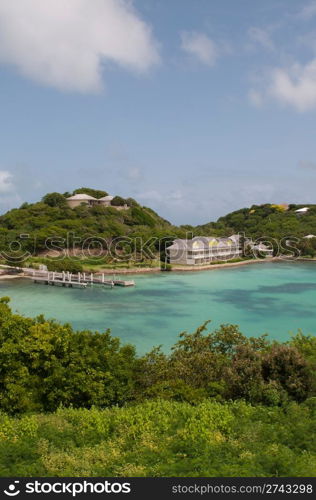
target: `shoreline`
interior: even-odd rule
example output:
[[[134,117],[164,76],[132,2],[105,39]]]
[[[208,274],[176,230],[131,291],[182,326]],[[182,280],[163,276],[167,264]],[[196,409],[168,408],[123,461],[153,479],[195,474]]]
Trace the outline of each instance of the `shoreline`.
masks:
[[[119,270],[115,269],[109,270],[105,270],[95,274],[118,274],[139,274],[154,273],[158,273],[162,272],[167,274],[171,274],[174,272],[198,272],[208,270],[218,269],[230,267],[237,267],[250,264],[262,263],[281,262],[315,262],[316,264],[316,259],[312,259],[304,258],[292,260],[287,259],[279,257],[269,257],[262,259],[253,259],[245,260],[237,262],[226,262],[222,264],[210,264],[203,266],[172,266],[171,271],[162,271],[160,267],[152,268],[143,268],[125,269]]]
[[[312,262],[316,263],[316,259],[302,258],[293,260],[277,257],[269,257],[271,258],[259,259],[251,259],[238,262],[228,262],[221,264],[210,264],[203,266],[176,266],[172,267],[171,271],[162,271],[160,267],[148,268],[119,269],[107,269],[94,273],[98,275],[102,274],[107,275],[129,275],[146,274],[167,273],[171,274],[174,272],[199,272],[212,270],[216,270],[224,268],[239,267],[241,266],[259,263],[284,262]],[[25,272],[18,274],[0,274],[0,281],[3,280],[21,279],[30,278],[29,272],[36,271],[34,268],[24,268]]]
[[[10,280],[24,278],[24,273],[22,273],[22,275],[3,274],[0,274],[0,280]]]
[[[218,269],[230,267],[238,267],[244,265],[259,263],[273,262],[281,259],[274,257],[271,258],[259,259],[253,259],[245,260],[238,262],[228,262],[221,264],[207,264],[209,265],[199,267],[195,266],[178,266],[173,268],[172,271],[180,272],[187,271],[198,271]]]

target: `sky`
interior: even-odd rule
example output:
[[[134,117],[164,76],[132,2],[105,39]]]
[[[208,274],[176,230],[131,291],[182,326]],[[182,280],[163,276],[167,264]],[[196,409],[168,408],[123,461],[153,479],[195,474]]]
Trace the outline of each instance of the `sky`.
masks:
[[[25,201],[32,202],[53,191],[63,192],[84,186],[105,190],[111,194],[134,198],[176,224],[200,224],[208,222],[237,209],[260,203],[316,203],[316,0],[66,0],[59,2],[36,0],[0,0],[0,212],[19,206]]]

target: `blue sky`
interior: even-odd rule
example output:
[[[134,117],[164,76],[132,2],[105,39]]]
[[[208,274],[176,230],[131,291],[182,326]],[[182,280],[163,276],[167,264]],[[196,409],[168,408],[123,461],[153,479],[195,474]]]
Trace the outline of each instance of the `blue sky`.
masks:
[[[215,220],[229,211],[256,203],[273,202],[316,203],[316,1],[290,0],[96,0],[68,0],[60,3],[37,0],[0,0],[0,208],[2,212],[25,201],[34,201],[51,191],[69,191],[82,186],[104,189],[112,194],[131,196],[176,224],[197,224]]]

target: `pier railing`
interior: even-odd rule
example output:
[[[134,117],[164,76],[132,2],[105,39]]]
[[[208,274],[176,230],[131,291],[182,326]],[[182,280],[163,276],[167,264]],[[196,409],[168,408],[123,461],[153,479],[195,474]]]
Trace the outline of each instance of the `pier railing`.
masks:
[[[134,280],[126,280],[118,279],[114,276],[110,279],[104,274],[82,273],[61,272],[34,270],[26,270],[25,274],[29,276],[35,283],[45,282],[48,284],[72,285],[78,284],[86,285],[91,284],[98,284],[108,286],[134,286],[135,284]]]

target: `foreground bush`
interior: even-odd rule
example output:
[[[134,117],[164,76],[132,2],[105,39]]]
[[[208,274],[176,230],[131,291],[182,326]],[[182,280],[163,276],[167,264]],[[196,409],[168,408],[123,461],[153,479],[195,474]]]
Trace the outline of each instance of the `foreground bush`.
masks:
[[[0,409],[11,414],[30,412],[55,411],[59,406],[80,408],[122,406],[127,402],[158,398],[196,404],[207,398],[214,398],[220,402],[242,399],[252,403],[273,406],[282,406],[291,401],[301,402],[316,395],[316,338],[298,335],[287,343],[270,342],[264,337],[245,337],[235,325],[224,325],[209,334],[204,324],[193,334],[183,333],[168,355],[157,349],[142,357],[136,357],[134,347],[127,345],[121,346],[119,339],[112,337],[108,329],[103,333],[88,331],[76,331],[68,324],[63,325],[43,317],[29,318],[13,313],[8,305],[9,298],[2,298],[0,302]]]
[[[300,405],[292,403],[283,408],[254,407],[242,401],[222,404],[208,400],[194,407],[189,404],[158,400],[124,408],[98,410],[94,408],[89,410],[63,409],[51,414],[40,414],[19,418],[0,416],[0,476],[210,476],[290,476],[299,477],[316,476],[316,401],[310,400]]]
[[[131,398],[133,379],[132,375],[135,352],[132,346],[121,346],[119,340],[111,336],[109,332],[101,333],[86,331],[74,331],[69,324],[61,325],[52,320],[46,320],[43,316],[33,319],[14,314],[7,305],[8,299],[3,297],[0,301],[0,410],[13,414],[17,413],[43,411],[52,411],[60,406],[89,407],[96,405],[102,407],[124,403]]]

